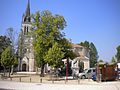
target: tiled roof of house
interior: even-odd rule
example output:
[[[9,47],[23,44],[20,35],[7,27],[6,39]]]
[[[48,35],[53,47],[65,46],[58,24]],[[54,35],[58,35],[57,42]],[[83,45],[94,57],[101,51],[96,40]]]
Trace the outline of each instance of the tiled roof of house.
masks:
[[[74,48],[78,48],[83,47],[83,46],[76,44],[72,44],[73,49]]]

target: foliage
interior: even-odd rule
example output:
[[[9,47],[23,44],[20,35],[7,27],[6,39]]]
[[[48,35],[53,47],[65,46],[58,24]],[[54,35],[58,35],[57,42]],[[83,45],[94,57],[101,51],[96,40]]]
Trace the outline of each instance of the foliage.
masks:
[[[88,50],[90,47],[90,43],[87,41],[83,41],[85,42],[81,42],[79,45],[86,47]]]
[[[90,57],[90,67],[94,67],[97,62],[98,58],[98,53],[96,48],[94,44],[92,43],[90,43],[90,53],[89,51]]]
[[[117,62],[120,62],[120,45],[116,48],[117,50],[117,55],[116,53]]]
[[[111,62],[114,63],[116,62],[115,58],[113,57],[112,56]]]
[[[1,55],[4,50],[9,46],[11,45],[11,42],[9,38],[5,36],[0,36],[0,61],[1,59]],[[4,69],[3,68],[1,65],[1,61],[0,63],[0,70]]]
[[[73,60],[76,56],[77,58],[77,55],[73,52],[72,47],[72,45],[70,41],[65,38],[62,39],[58,42],[59,44],[63,49],[62,50],[64,53],[64,57],[62,58],[66,59],[69,58]]]
[[[0,57],[1,55],[1,54],[7,47],[11,45],[11,42],[9,38],[5,36],[0,36]]]
[[[8,47],[2,52],[1,57],[1,65],[5,68],[10,68],[12,64],[13,66],[15,58],[14,56],[12,52],[12,51],[11,47]]]
[[[37,66],[43,68],[44,70],[44,64],[47,63],[47,62],[48,61],[43,58],[47,55],[45,54],[48,54],[48,50],[50,53],[49,49],[52,48],[54,43],[57,42],[62,39],[63,35],[60,31],[63,30],[66,25],[66,23],[64,17],[59,15],[51,15],[53,14],[49,11],[45,11],[41,12],[38,12],[32,16],[33,18],[33,24],[32,22],[34,33],[34,39],[33,43],[35,54],[36,60],[36,64]],[[41,68],[41,75],[43,71]]]
[[[11,27],[7,29],[7,31],[6,36],[10,39],[11,43],[11,47],[13,56],[13,61],[12,65],[10,69],[11,70],[11,74],[13,74],[13,71],[15,70],[13,70],[15,66],[16,66],[18,65],[17,58],[16,54],[17,55],[16,53],[18,52],[16,52],[18,48],[17,45],[18,45],[17,42],[17,35],[15,30]]]
[[[64,53],[62,52],[62,48],[57,44],[59,43],[55,43],[52,48],[50,48],[46,54],[45,58],[46,62],[48,62],[49,65],[53,67],[57,68],[61,66],[63,64],[62,59],[64,57]]]
[[[105,62],[103,60],[99,60],[98,62]]]
[[[24,40],[23,36],[23,32],[21,33],[20,33],[18,38],[19,38],[18,42],[18,46],[17,55],[20,60],[22,58],[24,54],[24,49],[23,51],[24,45],[23,39]]]
[[[94,44],[91,42],[91,43],[87,41],[83,41],[85,42],[81,42],[79,45],[86,47],[87,51],[89,52],[90,66],[90,67],[94,67],[97,62],[98,57],[98,53],[96,48]]]
[[[15,42],[15,33],[12,27],[11,27],[7,29],[7,35],[6,35],[10,40],[11,42],[11,46],[14,46]]]
[[[36,64],[37,66],[42,68],[45,65],[43,64],[49,63],[51,66],[56,67],[57,67],[59,63],[59,67],[60,65],[61,60],[60,59],[64,58],[69,57],[73,58],[74,56],[71,50],[69,49],[71,49],[70,42],[63,36],[65,36],[63,32],[62,31],[66,26],[66,22],[63,16],[57,15],[58,14],[54,15],[49,11],[48,10],[41,12],[37,12],[36,14],[32,15],[33,20],[32,27],[33,25],[34,35],[33,34],[34,38],[33,44],[35,53],[36,60]],[[55,56],[57,57],[52,57]]]

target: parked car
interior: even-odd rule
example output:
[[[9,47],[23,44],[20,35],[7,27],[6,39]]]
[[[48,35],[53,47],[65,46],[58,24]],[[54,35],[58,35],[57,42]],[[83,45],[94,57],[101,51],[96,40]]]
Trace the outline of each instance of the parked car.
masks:
[[[92,76],[96,73],[96,69],[94,68],[88,68],[90,69],[85,69],[83,72],[78,74],[78,77],[82,79],[89,78],[89,79],[93,77]]]

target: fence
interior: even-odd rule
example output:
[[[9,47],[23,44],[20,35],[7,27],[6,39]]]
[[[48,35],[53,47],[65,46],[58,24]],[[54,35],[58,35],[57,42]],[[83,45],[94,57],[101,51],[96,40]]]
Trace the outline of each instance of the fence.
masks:
[[[97,83],[95,82],[90,79],[79,79],[81,78],[75,79],[70,79],[66,80],[65,78],[61,78],[57,77],[59,78],[51,77],[41,77],[37,75],[28,76],[30,75],[26,76],[28,75],[24,75],[22,76],[18,76],[4,77],[2,76],[0,80],[9,81],[23,82],[36,83],[42,83],[57,84],[88,84]]]

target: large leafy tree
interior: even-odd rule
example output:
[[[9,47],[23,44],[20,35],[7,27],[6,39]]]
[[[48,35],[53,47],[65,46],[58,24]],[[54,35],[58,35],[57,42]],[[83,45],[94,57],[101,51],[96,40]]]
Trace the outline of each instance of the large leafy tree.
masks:
[[[90,63],[90,67],[94,67],[97,62],[98,58],[98,54],[97,50],[95,46],[91,41],[91,43],[87,41],[83,41],[85,42],[81,42],[79,45],[86,47],[87,51],[89,51],[89,55]]]
[[[13,53],[12,52],[12,48],[10,46],[8,47],[2,52],[1,57],[1,64],[4,68],[4,73],[5,75],[5,70],[8,69],[9,69],[9,76],[10,74],[10,69],[13,64],[15,64],[16,60],[16,59]]]
[[[1,54],[7,47],[11,45],[11,42],[9,38],[5,36],[0,36],[0,57],[1,55]]]
[[[117,52],[116,57],[118,62],[120,62],[120,45],[116,48],[117,50]]]
[[[66,25],[66,22],[63,16],[57,15],[51,15],[53,14],[49,11],[44,11],[42,12],[37,12],[37,13],[33,15],[33,21],[34,37],[35,37],[34,40],[34,47],[36,59],[36,65],[39,67],[41,67],[41,74],[43,77],[43,71],[45,63],[47,63],[45,59],[43,58],[47,55],[45,54],[48,54],[48,50],[50,52],[52,51],[48,49],[53,47],[55,42],[59,42],[62,38],[63,40],[64,35],[61,33],[61,29],[62,31]]]
[[[0,36],[0,61],[1,59],[1,55],[4,50],[9,46],[11,45],[11,42],[9,38],[5,36]],[[1,61],[0,63],[0,70],[4,68],[1,66]]]

